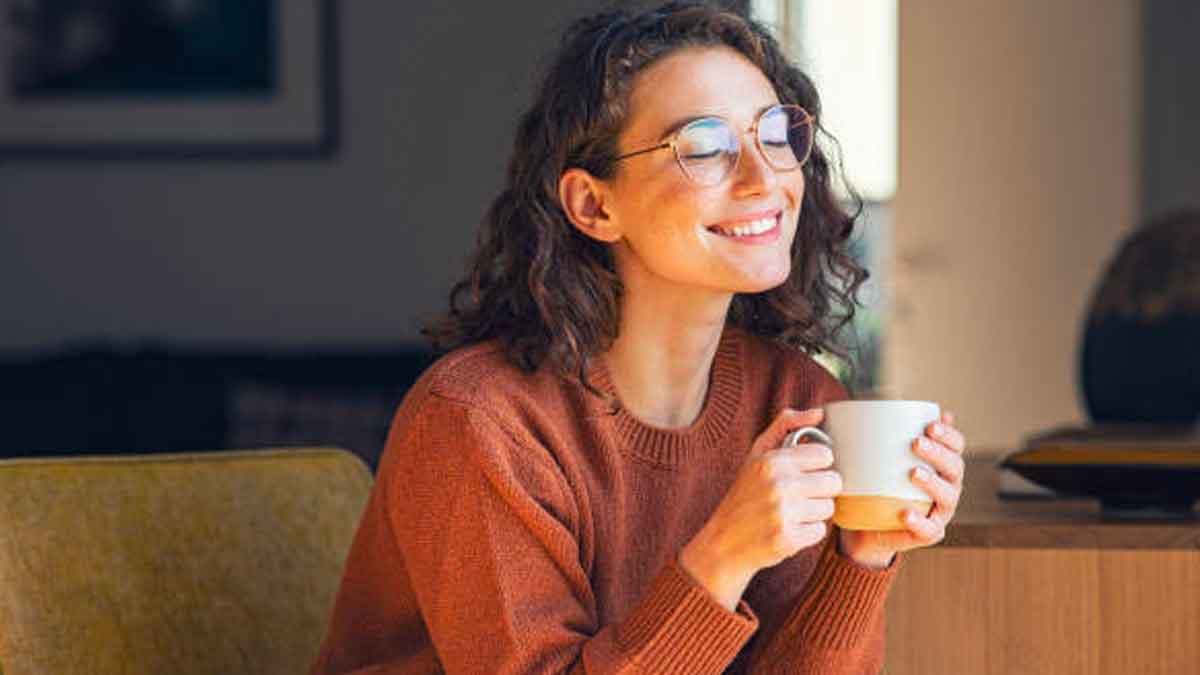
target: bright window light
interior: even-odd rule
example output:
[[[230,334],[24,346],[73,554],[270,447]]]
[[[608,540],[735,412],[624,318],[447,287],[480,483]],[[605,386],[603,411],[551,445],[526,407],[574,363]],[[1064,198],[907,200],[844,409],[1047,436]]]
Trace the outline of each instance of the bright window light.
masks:
[[[815,82],[823,104],[823,125],[840,143],[847,179],[867,201],[886,202],[894,195],[897,181],[897,0],[751,0],[751,12],[756,19],[772,27],[790,55]],[[845,195],[844,185],[838,188]]]

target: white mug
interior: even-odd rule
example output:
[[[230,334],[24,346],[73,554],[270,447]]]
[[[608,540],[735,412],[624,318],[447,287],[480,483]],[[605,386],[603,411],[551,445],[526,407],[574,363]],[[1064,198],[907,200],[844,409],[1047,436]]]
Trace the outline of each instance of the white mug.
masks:
[[[903,513],[907,508],[926,514],[932,505],[931,497],[911,481],[912,469],[921,467],[932,473],[934,469],[912,452],[913,441],[924,435],[926,426],[940,418],[940,408],[936,403],[924,401],[874,400],[847,400],[826,404],[822,428],[806,427],[792,431],[783,442],[785,447],[798,445],[806,435],[832,448],[834,456],[833,468],[843,477],[843,491],[835,500],[834,522],[843,529],[860,530],[904,530]]]

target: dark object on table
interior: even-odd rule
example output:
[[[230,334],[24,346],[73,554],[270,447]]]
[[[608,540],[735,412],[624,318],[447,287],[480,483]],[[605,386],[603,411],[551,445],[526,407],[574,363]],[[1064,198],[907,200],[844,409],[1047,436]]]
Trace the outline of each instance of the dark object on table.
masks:
[[[1098,498],[1106,515],[1125,517],[1194,518],[1193,505],[1200,497],[1200,430],[1184,426],[1123,425],[1102,425],[1088,428],[1062,428],[1027,438],[1023,449],[1007,456],[999,466],[1065,496],[1074,495]]]
[[[1098,286],[1089,311],[1081,353],[1080,378],[1086,406],[1092,421],[1097,424],[1128,423],[1187,425],[1200,421],[1200,211],[1185,211],[1160,219],[1135,232],[1123,243]]]
[[[0,357],[0,426],[4,431],[0,457],[129,454],[263,448],[268,446],[333,445],[353,451],[374,471],[394,412],[407,390],[433,360],[430,351],[414,346],[370,350],[333,346],[311,349],[205,349],[155,345],[131,350],[102,345],[37,355]]]

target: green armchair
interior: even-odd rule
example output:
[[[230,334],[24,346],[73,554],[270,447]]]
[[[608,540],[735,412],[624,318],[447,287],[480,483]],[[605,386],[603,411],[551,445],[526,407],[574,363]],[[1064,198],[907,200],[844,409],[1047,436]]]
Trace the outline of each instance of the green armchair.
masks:
[[[338,449],[310,448],[135,456],[0,460],[0,672],[10,675],[188,675],[238,673],[292,675],[305,672],[314,659],[325,631],[346,554],[372,485],[368,469],[355,455]]]

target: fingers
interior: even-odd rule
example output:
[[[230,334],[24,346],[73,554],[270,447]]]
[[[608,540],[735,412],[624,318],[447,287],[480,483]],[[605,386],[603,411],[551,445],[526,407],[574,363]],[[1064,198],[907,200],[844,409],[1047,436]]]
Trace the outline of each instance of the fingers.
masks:
[[[809,522],[790,521],[785,529],[785,535],[776,547],[781,557],[791,556],[795,551],[815,545],[825,539],[828,528],[824,520],[816,520]]]
[[[928,437],[942,443],[952,450],[960,454],[964,453],[965,447],[965,438],[962,433],[949,422],[946,421],[946,416],[943,416],[942,423],[932,423],[926,427],[925,432]],[[947,414],[953,419],[952,413]]]
[[[791,506],[790,511],[785,517],[788,522],[797,523],[808,523],[828,520],[833,517],[835,508],[834,500],[830,498],[816,498],[795,501]]]
[[[956,509],[961,491],[940,477],[919,467],[913,470],[912,478],[914,482],[931,496],[934,502],[934,507],[930,517],[938,519],[943,525],[949,521]]]
[[[944,524],[932,517],[925,517],[910,510],[906,515],[904,523],[916,540],[915,546],[928,546],[939,543],[945,536],[945,529]]]
[[[827,448],[818,444],[787,449],[764,457],[756,468],[759,472],[764,484],[773,486],[780,490],[795,491],[806,497],[831,497],[839,495],[844,487],[840,473],[827,469],[832,463],[832,457]]]
[[[833,465],[834,457],[833,452],[829,447],[822,444],[807,443],[796,446],[776,450],[770,454],[771,461],[779,463],[781,467],[793,469],[795,473],[800,473],[825,469]]]
[[[823,419],[824,414],[823,409],[819,408],[800,411],[788,407],[780,411],[764,431],[756,438],[751,453],[760,453],[780,447],[788,434],[793,430],[800,427],[819,424]]]
[[[833,471],[818,471],[806,473],[794,479],[795,489],[807,498],[831,498],[840,495],[843,489],[843,480],[839,472]]]
[[[953,517],[960,499],[965,469],[965,463],[962,456],[965,449],[965,439],[961,432],[954,427],[955,415],[948,410],[943,412],[939,422],[932,423],[925,429],[925,436],[914,440],[913,452],[926,461],[934,470],[934,474],[919,467],[913,471],[912,480],[932,498],[934,503],[929,515],[910,511],[906,513],[904,523],[914,539],[914,546],[929,546],[939,543],[945,538],[946,528]]]
[[[962,456],[939,442],[933,441],[926,437],[922,437],[914,440],[913,445],[913,453],[928,462],[934,470],[952,484],[959,486],[962,482],[965,470],[965,463]]]

